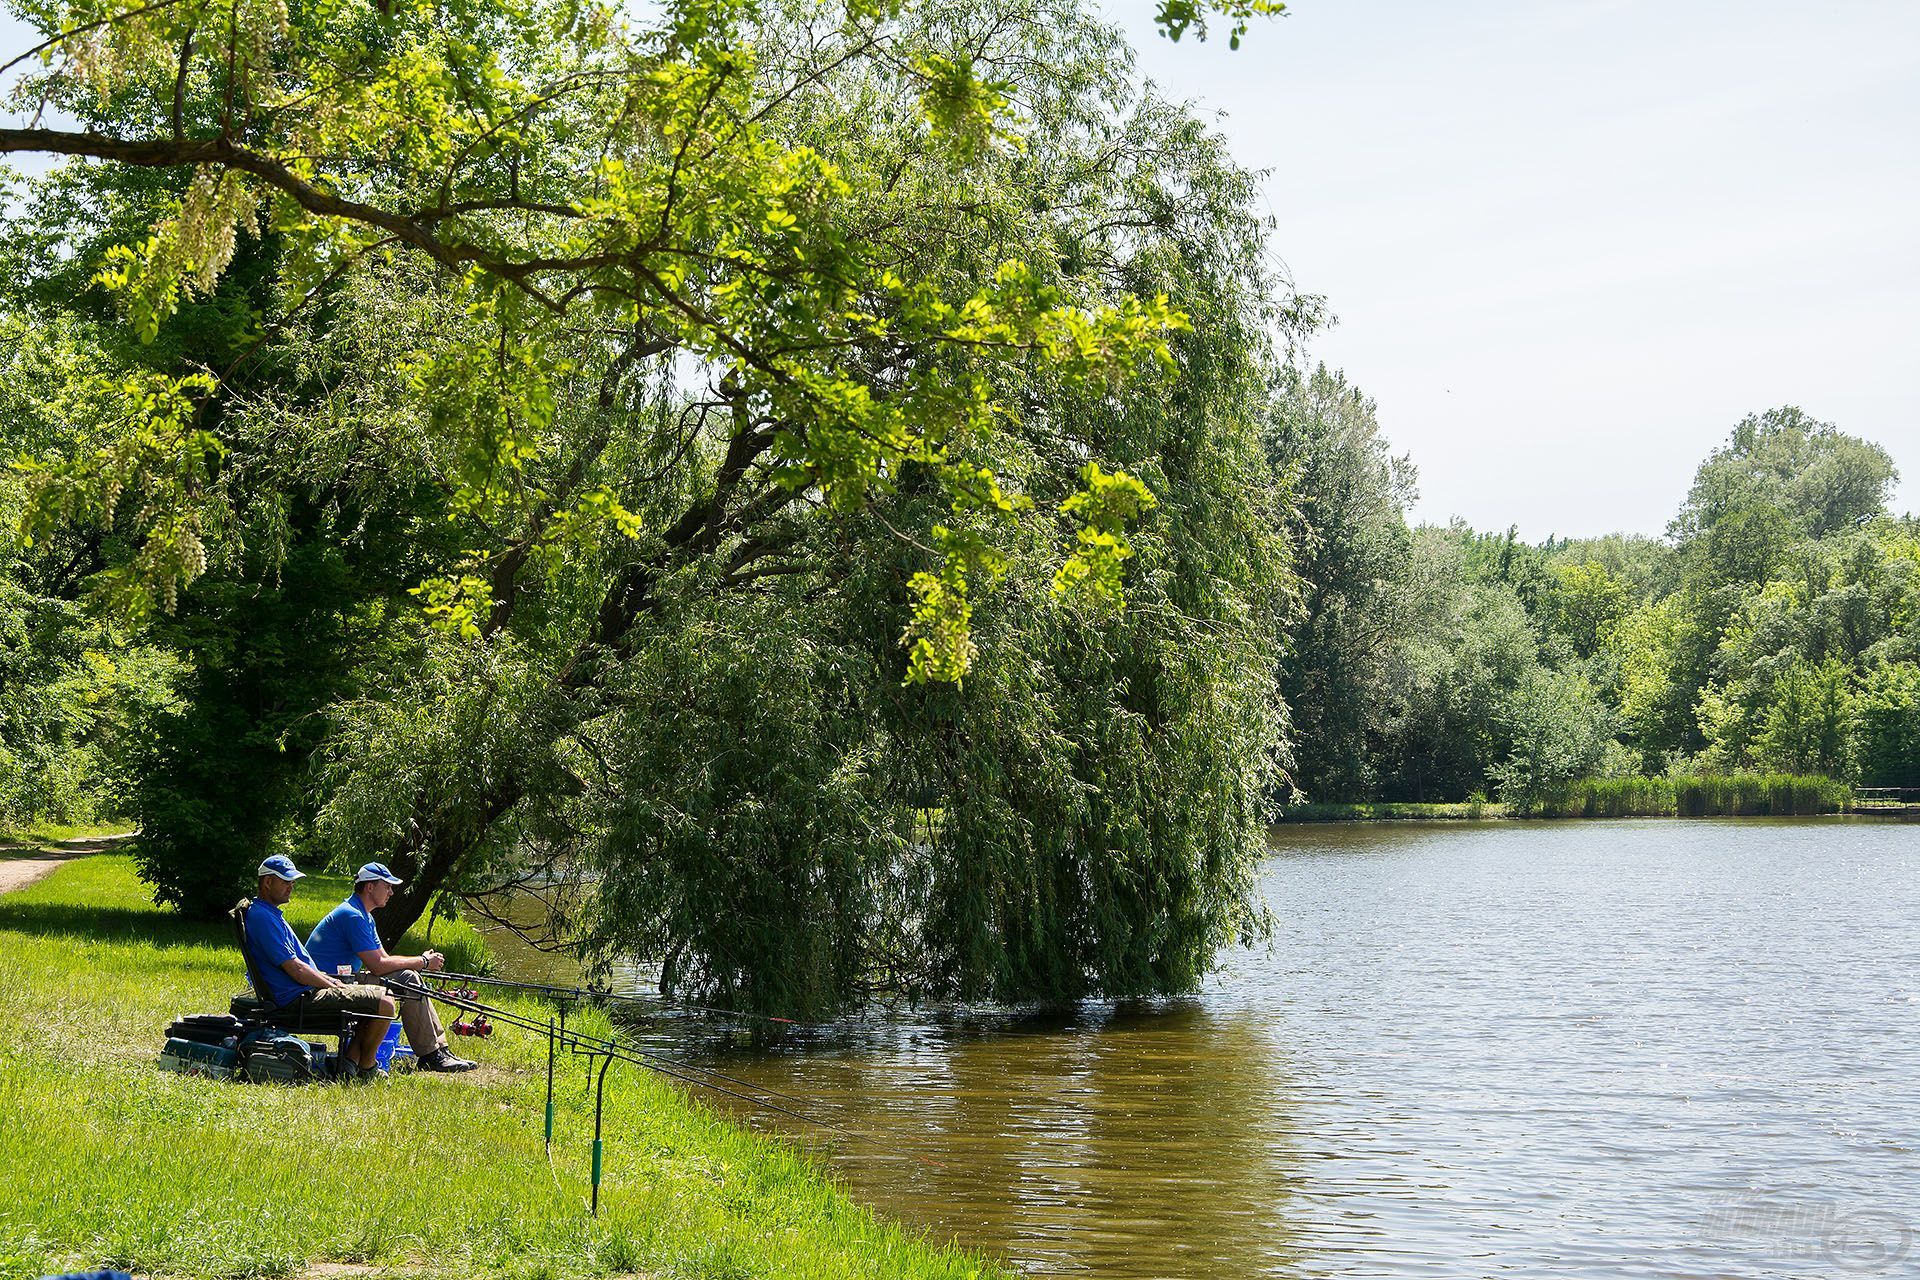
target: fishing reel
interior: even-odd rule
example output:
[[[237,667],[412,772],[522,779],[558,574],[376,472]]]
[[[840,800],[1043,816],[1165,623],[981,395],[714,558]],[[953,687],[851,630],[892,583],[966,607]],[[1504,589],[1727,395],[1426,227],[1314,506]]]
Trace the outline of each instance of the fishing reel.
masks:
[[[494,1028],[484,1013],[479,1013],[472,1020],[460,1019],[455,1021],[451,1029],[457,1035],[473,1037],[490,1037]]]

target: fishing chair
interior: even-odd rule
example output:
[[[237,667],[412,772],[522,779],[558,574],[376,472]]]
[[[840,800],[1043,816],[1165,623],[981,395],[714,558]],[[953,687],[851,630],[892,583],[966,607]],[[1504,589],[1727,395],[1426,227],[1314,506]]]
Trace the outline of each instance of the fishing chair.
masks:
[[[309,999],[302,998],[286,1006],[275,1006],[261,994],[268,990],[255,957],[248,944],[246,929],[246,913],[253,899],[243,898],[229,913],[252,990],[250,994],[234,996],[230,1004],[230,1014],[244,1021],[261,1022],[295,1034],[323,1037],[339,1037],[342,1049],[353,1033],[357,1020],[354,1015],[336,1011],[319,1011],[311,1008]]]

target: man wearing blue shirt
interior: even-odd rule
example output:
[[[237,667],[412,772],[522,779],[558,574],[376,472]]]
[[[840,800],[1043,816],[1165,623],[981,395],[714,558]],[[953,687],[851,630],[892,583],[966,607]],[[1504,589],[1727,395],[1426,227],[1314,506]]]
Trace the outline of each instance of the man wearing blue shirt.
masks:
[[[282,1009],[303,1001],[310,1010],[350,1013],[360,1016],[353,1038],[343,1051],[342,1072],[348,1078],[380,1079],[386,1074],[377,1067],[377,1051],[396,1012],[395,1003],[377,986],[346,984],[320,970],[284,918],[280,909],[292,896],[294,882],[305,877],[285,855],[275,855],[258,866],[258,890],[243,920],[247,947],[266,990],[255,993]]]
[[[441,969],[444,959],[432,949],[419,956],[388,955],[379,937],[373,914],[390,900],[394,887],[404,883],[383,864],[375,862],[362,866],[356,874],[355,892],[320,921],[308,939],[308,949],[324,973],[359,973],[363,967],[375,976],[408,987],[409,991],[396,991],[400,1016],[409,1043],[422,1070],[456,1073],[474,1069],[477,1064],[452,1055],[419,974]]]

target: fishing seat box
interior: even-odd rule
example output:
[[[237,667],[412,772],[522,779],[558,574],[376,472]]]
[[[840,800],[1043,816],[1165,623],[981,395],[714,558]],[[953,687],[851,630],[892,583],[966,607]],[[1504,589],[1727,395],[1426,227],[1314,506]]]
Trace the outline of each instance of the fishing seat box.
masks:
[[[210,1044],[169,1036],[160,1055],[159,1064],[162,1069],[182,1074],[224,1080],[233,1078],[238,1070],[240,1055],[236,1049],[219,1044]]]
[[[167,1037],[207,1044],[219,1044],[229,1041],[236,1041],[255,1025],[230,1014],[190,1014],[177,1019],[167,1028]]]

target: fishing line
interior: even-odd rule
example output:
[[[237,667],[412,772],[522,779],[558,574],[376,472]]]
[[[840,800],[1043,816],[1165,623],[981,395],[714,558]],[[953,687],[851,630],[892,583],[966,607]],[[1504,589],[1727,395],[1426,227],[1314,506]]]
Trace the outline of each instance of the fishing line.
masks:
[[[857,1141],[865,1136],[841,1124],[715,1083],[717,1078],[804,1106],[818,1105],[815,1101],[799,1098],[695,1064],[669,1058],[611,1039],[590,1036],[504,1009],[488,1005],[463,992],[452,992],[423,984],[417,987],[381,976],[378,982],[395,992],[436,999],[455,1007],[497,1019],[503,1024],[547,1036],[577,1056],[616,1059],[699,1088],[734,1098],[750,1106],[784,1115],[804,1123]],[[902,1152],[913,1161],[934,1168],[946,1168],[942,1162],[911,1152]],[[532,989],[541,989],[539,984],[515,984]],[[596,1198],[598,1184],[596,1155]]]
[[[619,1041],[590,1036],[571,1029],[554,1031],[550,1026],[514,1012],[488,1005],[469,996],[430,987],[416,988],[384,978],[380,980],[398,992],[419,991],[461,1010],[479,1013],[502,1024],[542,1034],[553,1035],[574,1053],[621,1056],[632,1064],[649,1067],[664,1075],[853,1136],[842,1126],[766,1100],[775,1097],[799,1107],[833,1106],[814,1099],[805,1099],[695,1063],[673,1058]],[[758,1098],[712,1082],[717,1080],[766,1095]]]
[[[552,985],[500,979],[478,974],[460,973],[442,970],[421,975],[430,978],[536,992],[579,1000],[651,1003],[742,1019],[762,1020],[787,1025],[805,1025],[790,1018],[703,1005],[645,993],[617,993],[604,988],[578,986],[569,988]]]

